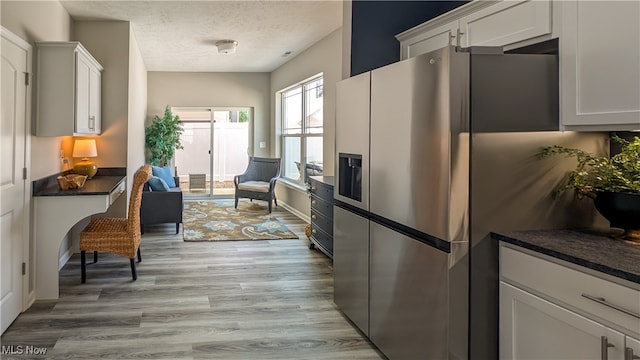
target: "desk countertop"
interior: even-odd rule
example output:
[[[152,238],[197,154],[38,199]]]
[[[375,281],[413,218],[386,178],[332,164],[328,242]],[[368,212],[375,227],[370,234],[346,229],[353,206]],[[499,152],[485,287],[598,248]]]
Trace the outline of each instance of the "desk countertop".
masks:
[[[556,230],[546,230],[544,231],[527,231],[492,233],[492,237],[499,240],[582,266],[640,284],[640,246],[624,240],[613,238],[602,232],[598,231]]]
[[[35,197],[46,196],[67,196],[90,195],[108,195],[122,183],[126,178],[123,171],[105,171],[101,174],[99,170],[98,174],[91,179],[86,181],[83,187],[80,189],[60,190],[57,181],[57,176],[67,174],[65,173],[57,174],[44,178],[33,181],[32,195]]]

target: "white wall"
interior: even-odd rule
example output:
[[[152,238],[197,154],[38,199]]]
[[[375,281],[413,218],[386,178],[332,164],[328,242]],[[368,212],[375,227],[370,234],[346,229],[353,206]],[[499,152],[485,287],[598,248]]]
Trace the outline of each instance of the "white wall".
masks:
[[[253,107],[253,127],[250,131],[250,145],[255,156],[268,156],[270,147],[270,132],[269,113],[270,109],[269,98],[269,73],[211,73],[169,72],[148,72],[148,85],[147,124],[151,122],[154,115],[163,115],[165,106],[176,107]],[[259,149],[259,141],[265,141],[268,146],[263,149]]]
[[[145,163],[145,147],[144,143],[145,131],[145,123],[147,116],[147,70],[145,65],[134,34],[130,29],[129,54],[129,91],[128,116],[127,159],[127,174],[134,174],[137,169]],[[131,188],[133,181],[133,176],[129,176],[127,180],[128,182],[128,189]]]
[[[271,73],[271,89],[270,93],[271,105],[271,124],[272,142],[277,145],[272,147],[272,154],[280,154],[276,149],[279,145],[280,137],[277,130],[276,105],[275,93],[285,88],[319,73],[324,73],[323,111],[324,137],[323,150],[324,176],[330,176],[334,174],[335,128],[335,84],[342,79],[342,46],[343,40],[342,29],[338,29],[327,36]],[[310,215],[310,202],[305,189],[301,189],[278,183],[276,190],[278,199],[304,214]]]

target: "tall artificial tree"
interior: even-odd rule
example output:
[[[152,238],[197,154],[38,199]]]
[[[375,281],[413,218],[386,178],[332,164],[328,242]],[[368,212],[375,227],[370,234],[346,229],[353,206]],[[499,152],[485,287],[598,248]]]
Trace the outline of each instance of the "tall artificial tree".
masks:
[[[153,165],[162,166],[166,166],[173,157],[176,149],[182,149],[180,136],[183,132],[183,126],[178,116],[172,114],[170,107],[167,105],[165,109],[163,117],[154,116],[152,123],[145,129],[145,145],[149,152],[149,162]]]

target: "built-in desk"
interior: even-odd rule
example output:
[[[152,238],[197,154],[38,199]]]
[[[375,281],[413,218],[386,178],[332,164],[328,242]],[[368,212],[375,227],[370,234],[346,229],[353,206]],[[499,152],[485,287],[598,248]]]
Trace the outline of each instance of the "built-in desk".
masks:
[[[33,232],[36,250],[35,266],[36,294],[36,299],[57,299],[59,295],[58,262],[59,249],[64,238],[74,225],[83,219],[94,214],[106,212],[109,208],[126,189],[126,183],[125,168],[99,170],[99,172],[93,179],[87,180],[82,189],[60,190],[56,179],[59,174],[33,181],[33,192],[34,227]]]

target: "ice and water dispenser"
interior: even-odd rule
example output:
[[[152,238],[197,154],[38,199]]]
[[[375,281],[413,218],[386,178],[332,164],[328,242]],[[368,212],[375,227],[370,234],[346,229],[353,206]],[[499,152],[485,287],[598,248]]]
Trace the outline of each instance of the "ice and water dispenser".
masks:
[[[362,155],[355,154],[339,153],[339,182],[338,187],[339,191],[339,195],[358,201],[362,201]]]

